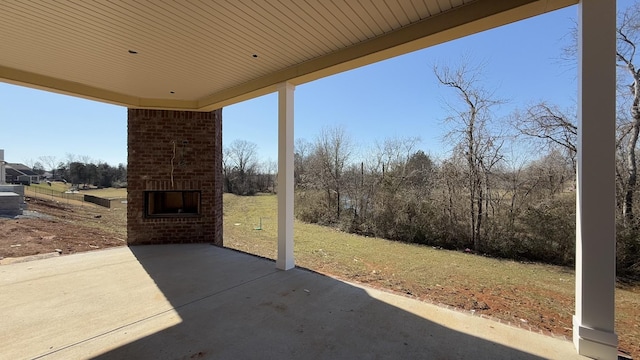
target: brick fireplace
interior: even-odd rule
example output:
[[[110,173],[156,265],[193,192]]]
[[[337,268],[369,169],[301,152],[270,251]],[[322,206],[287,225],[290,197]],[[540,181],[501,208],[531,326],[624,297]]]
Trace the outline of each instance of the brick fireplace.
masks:
[[[222,109],[205,112],[137,109],[128,109],[128,194],[127,217],[128,244],[149,244],[209,242],[219,246],[223,244],[222,231]]]

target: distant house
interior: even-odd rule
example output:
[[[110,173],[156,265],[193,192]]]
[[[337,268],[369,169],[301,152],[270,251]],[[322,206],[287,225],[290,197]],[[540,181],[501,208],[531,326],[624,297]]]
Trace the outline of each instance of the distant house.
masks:
[[[30,168],[24,164],[16,163],[6,163],[5,169],[6,171],[6,183],[21,183],[27,185],[40,182],[40,175],[35,172]]]

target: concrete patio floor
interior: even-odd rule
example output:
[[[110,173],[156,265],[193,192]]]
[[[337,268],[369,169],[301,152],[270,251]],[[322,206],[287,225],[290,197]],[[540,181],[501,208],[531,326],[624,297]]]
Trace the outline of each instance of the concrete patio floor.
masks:
[[[234,251],[205,244],[125,247],[0,266],[0,359],[390,359],[580,359],[571,342],[538,334],[489,320],[358,285],[343,282],[302,269],[276,271],[274,262]]]

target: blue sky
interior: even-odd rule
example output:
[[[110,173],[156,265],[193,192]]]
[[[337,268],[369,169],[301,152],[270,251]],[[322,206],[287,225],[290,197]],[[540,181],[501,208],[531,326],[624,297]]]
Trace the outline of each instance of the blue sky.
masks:
[[[496,116],[505,117],[515,109],[543,99],[564,107],[572,107],[576,100],[576,67],[560,59],[562,48],[571,41],[568,34],[575,23],[577,7],[568,8],[402,56],[299,86],[295,89],[295,137],[312,141],[323,127],[343,126],[354,144],[365,151],[378,141],[391,137],[418,137],[422,139],[419,148],[438,157],[446,156],[451,146],[442,139],[448,128],[443,121],[449,113],[444,102],[455,94],[438,85],[432,69],[435,63],[457,63],[464,55],[485,63],[483,87],[495,91],[495,97],[509,101],[496,110]],[[111,164],[126,163],[126,108],[0,83],[0,149],[5,149],[5,161],[30,163],[42,156],[54,156],[64,162],[69,154],[85,156]],[[272,94],[223,108],[223,141],[226,146],[237,138],[256,143],[261,160],[277,160],[277,94]],[[631,0],[618,1],[619,8],[625,7]]]

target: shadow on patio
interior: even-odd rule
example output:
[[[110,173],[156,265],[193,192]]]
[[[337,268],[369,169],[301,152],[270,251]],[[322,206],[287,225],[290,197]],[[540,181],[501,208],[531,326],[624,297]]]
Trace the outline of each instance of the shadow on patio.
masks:
[[[290,359],[508,359],[579,358],[570,342],[544,336],[406,298],[349,284],[302,269],[279,271],[271,261],[230,250],[203,244],[147,246],[115,249],[32,262],[29,270],[22,264],[3,266],[0,272],[0,306],[4,319],[10,305],[22,315],[15,324],[10,317],[0,336],[17,340],[0,346],[0,353],[25,358],[171,359]],[[10,300],[6,290],[26,292],[24,302]],[[37,296],[27,289],[40,288]]]

